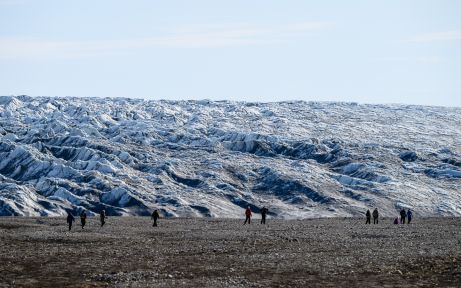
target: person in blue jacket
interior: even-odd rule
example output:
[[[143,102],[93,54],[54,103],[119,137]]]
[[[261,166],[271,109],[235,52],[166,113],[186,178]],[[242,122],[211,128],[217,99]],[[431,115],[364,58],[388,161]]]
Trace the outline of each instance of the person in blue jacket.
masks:
[[[407,222],[409,225],[412,219],[412,212],[409,208],[407,211]]]

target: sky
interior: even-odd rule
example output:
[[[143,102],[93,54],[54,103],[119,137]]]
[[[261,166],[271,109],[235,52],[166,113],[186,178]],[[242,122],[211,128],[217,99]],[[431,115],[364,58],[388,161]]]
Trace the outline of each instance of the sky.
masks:
[[[73,1],[51,0],[0,0],[0,95],[108,97],[123,97],[153,99],[199,99],[273,102],[289,100],[358,102],[363,103],[397,103],[461,107],[461,0],[397,0],[375,1],[240,0],[170,0],[166,1],[146,0],[85,0]]]

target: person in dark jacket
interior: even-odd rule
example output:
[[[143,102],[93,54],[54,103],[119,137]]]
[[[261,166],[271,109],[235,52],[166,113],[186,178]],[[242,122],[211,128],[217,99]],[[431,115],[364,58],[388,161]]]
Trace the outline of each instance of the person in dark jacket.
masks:
[[[371,224],[371,214],[370,210],[367,210],[366,213],[366,224]]]
[[[378,210],[379,209],[375,208],[372,214],[373,218],[373,220],[374,224],[378,224],[378,219],[379,215]]]
[[[87,216],[85,211],[83,210],[80,215],[81,225],[82,229],[84,229],[84,227],[86,224],[86,220]]]
[[[251,218],[252,217],[252,213],[250,207],[251,206],[248,206],[245,211],[246,221],[245,219],[244,226],[248,221],[248,224],[250,224]]]
[[[407,213],[406,212],[404,208],[402,208],[400,212],[400,222],[401,224],[405,224],[406,216]]]
[[[102,211],[101,209],[100,216],[101,227],[103,227],[105,223],[106,214],[104,208]]]
[[[72,225],[75,220],[74,216],[70,213],[72,212],[66,212],[68,213],[67,218],[67,222],[69,227],[69,231],[71,231]]]
[[[407,224],[411,224],[410,223],[412,219],[412,212],[409,208],[407,211],[407,220],[408,218]]]
[[[260,213],[261,211],[261,216],[262,216],[261,220],[261,224],[265,224],[266,220],[266,216],[268,212],[268,208],[265,207],[265,206],[261,209]]]
[[[151,216],[151,220],[152,219],[154,220],[153,227],[156,227],[157,225],[157,220],[160,216],[158,211],[159,210],[155,209],[152,214]]]

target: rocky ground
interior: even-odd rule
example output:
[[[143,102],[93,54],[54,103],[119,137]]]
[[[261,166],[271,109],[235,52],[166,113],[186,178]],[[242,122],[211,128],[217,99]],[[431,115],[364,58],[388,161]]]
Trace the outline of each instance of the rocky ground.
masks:
[[[257,218],[251,225],[242,226],[243,221],[226,219],[161,219],[158,227],[153,227],[148,217],[111,217],[104,228],[99,227],[98,218],[90,218],[84,230],[76,224],[69,233],[64,218],[43,218],[1,217],[0,224],[0,287],[239,287],[338,287],[342,286],[409,287],[459,287],[461,282],[461,218],[440,218],[418,219],[410,225],[392,225],[390,219],[382,219],[379,225],[365,225],[363,219],[318,219],[297,221],[269,220],[267,225],[260,225]]]

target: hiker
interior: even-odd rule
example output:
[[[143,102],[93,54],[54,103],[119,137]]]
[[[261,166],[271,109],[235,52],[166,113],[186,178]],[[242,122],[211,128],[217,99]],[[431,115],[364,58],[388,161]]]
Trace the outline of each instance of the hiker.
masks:
[[[399,221],[397,216],[394,220],[393,224],[399,224]]]
[[[160,216],[158,211],[159,210],[155,209],[152,214],[151,216],[151,220],[152,219],[154,220],[153,227],[156,227],[157,225],[157,220]]]
[[[264,205],[263,207],[260,212],[261,212],[261,216],[262,216],[261,220],[261,224],[265,224],[266,218],[266,216],[268,212],[268,207],[267,209]]]
[[[83,230],[86,223],[86,218],[87,216],[85,211],[83,210],[80,215],[81,225],[81,226]]]
[[[407,220],[408,218],[407,224],[411,224],[410,223],[412,219],[412,212],[409,208],[407,211]]]
[[[68,212],[67,218],[67,222],[69,226],[69,231],[71,231],[72,225],[72,224],[75,220],[74,216],[71,214],[72,213],[68,211],[67,214]]]
[[[370,210],[367,210],[366,213],[366,224],[371,224],[371,214]]]
[[[400,212],[400,222],[401,224],[405,224],[406,214],[407,214],[404,208],[402,208],[402,210]]]
[[[245,219],[244,226],[248,221],[248,224],[250,224],[251,218],[252,217],[252,213],[250,207],[251,206],[248,206],[245,211],[246,221]]]
[[[106,214],[104,208],[102,211],[101,209],[100,216],[101,227],[103,227],[105,223]]]
[[[379,215],[378,210],[379,209],[375,208],[372,214],[373,216],[373,220],[374,224],[378,224],[378,217]]]

